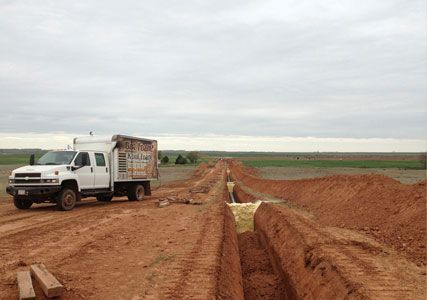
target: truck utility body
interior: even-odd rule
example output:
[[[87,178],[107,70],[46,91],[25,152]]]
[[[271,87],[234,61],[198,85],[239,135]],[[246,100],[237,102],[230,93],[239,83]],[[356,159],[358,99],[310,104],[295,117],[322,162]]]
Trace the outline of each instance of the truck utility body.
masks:
[[[158,179],[158,166],[157,141],[122,135],[115,135],[107,138],[101,138],[92,136],[75,138],[73,142],[73,150],[53,151],[48,152],[38,160],[36,164],[31,164],[14,170],[9,178],[9,184],[6,191],[14,197],[14,203],[17,208],[22,209],[28,208],[34,203],[52,202],[57,204],[58,208],[62,210],[69,210],[73,208],[76,202],[85,197],[94,196],[100,201],[111,201],[114,196],[128,196],[129,200],[141,200],[143,196],[151,194],[150,181]]]

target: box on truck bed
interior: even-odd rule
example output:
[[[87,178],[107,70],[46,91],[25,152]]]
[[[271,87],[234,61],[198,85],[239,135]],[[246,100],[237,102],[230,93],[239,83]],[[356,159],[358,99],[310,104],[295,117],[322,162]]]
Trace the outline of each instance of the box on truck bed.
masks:
[[[112,179],[114,182],[133,181],[142,179],[147,180],[158,179],[158,172],[157,141],[148,139],[133,137],[122,135],[115,135],[109,138],[83,137],[74,139],[74,150],[97,150],[106,152],[110,154],[110,159],[112,163]]]

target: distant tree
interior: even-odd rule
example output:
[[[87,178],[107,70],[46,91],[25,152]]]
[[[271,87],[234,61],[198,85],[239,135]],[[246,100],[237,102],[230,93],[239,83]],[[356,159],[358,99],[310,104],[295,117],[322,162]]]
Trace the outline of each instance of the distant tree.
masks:
[[[162,164],[166,164],[169,163],[169,159],[168,156],[165,156],[161,158],[161,162]]]
[[[162,158],[162,152],[160,149],[158,152],[158,159],[161,160]]]
[[[175,164],[185,164],[187,163],[187,159],[180,154],[179,154],[175,161]]]
[[[197,161],[200,157],[200,153],[196,151],[192,151],[187,154],[187,159],[192,163],[197,163]]]

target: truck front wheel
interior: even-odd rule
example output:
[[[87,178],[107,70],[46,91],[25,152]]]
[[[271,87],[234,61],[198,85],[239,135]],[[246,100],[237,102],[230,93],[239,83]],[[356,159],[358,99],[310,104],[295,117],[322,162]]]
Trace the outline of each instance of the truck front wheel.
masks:
[[[73,209],[75,205],[77,200],[77,196],[75,191],[69,188],[63,188],[59,193],[57,197],[57,201],[56,205],[59,210],[68,211]]]
[[[144,186],[140,184],[137,184],[130,186],[128,190],[128,199],[131,201],[138,201],[143,200],[145,193]]]
[[[25,199],[14,197],[13,199],[15,207],[19,209],[28,209],[32,206],[33,202],[33,201],[29,199]]]

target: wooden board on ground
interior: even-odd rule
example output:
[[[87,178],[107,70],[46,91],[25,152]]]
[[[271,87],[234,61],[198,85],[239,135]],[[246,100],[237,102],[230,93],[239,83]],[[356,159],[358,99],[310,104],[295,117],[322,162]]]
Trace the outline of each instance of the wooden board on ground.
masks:
[[[17,280],[19,292],[19,299],[36,299],[35,293],[33,288],[31,276],[29,271],[19,271],[21,272],[17,272]]]
[[[51,297],[56,297],[61,296],[64,290],[64,288],[62,284],[49,272],[43,264],[33,264],[35,265],[31,265],[31,271],[32,275],[36,278],[40,285],[45,295],[50,298]]]

